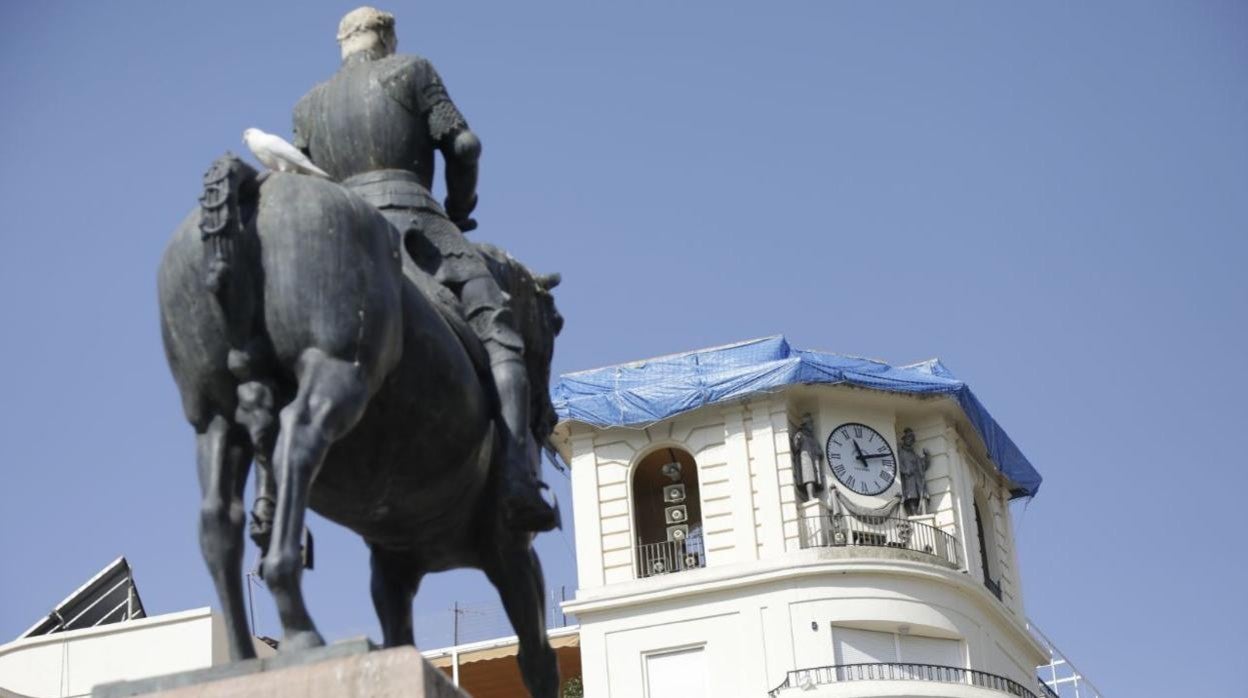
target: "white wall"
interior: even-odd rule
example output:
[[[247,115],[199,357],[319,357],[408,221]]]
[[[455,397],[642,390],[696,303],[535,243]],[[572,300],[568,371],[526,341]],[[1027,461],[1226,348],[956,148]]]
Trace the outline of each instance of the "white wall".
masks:
[[[207,607],[189,611],[23,639],[0,646],[0,687],[19,694],[39,698],[65,698],[89,695],[95,684],[149,677],[207,667],[228,662],[228,650],[222,620]],[[258,645],[262,657],[274,652],[266,645]]]
[[[582,663],[587,695],[605,698],[632,698],[645,695],[643,668],[647,654],[703,646],[712,696],[761,696],[781,683],[789,670],[835,664],[833,626],[897,632],[900,627],[913,636],[960,640],[965,657],[958,665],[1005,676],[1027,686],[1034,685],[1034,674],[1021,667],[1042,662],[1045,655],[1020,626],[998,611],[996,600],[975,590],[976,581],[957,571],[902,561],[873,565],[869,571],[858,561],[828,560],[820,549],[793,553],[790,565],[764,565],[753,578],[722,573],[716,582],[703,577],[698,584],[638,597],[570,603],[581,624]]]

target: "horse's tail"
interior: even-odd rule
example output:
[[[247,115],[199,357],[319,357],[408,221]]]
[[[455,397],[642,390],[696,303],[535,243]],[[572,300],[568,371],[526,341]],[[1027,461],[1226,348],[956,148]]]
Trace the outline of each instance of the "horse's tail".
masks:
[[[205,286],[217,300],[224,316],[229,349],[227,363],[230,371],[238,381],[238,406],[235,419],[248,428],[258,460],[264,461],[271,450],[274,433],[273,381],[260,369],[267,356],[257,326],[260,269],[247,221],[254,215],[258,197],[257,171],[229,152],[213,163],[204,176],[204,190],[200,198],[200,229],[205,266]]]
[[[201,211],[199,227],[204,245],[205,257],[206,287],[226,306],[227,289],[234,274],[244,232],[240,191],[244,183],[253,181],[257,172],[230,152],[213,162],[204,176],[204,190],[199,199]]]
[[[213,163],[203,177],[204,189],[199,199],[200,213],[199,227],[203,251],[205,286],[218,302],[226,321],[227,338],[231,349],[246,351],[254,339],[259,292],[258,281],[261,277],[255,244],[250,244],[255,231],[249,230],[248,219],[254,216],[258,198],[257,171],[228,151]],[[231,366],[236,375],[240,372]]]

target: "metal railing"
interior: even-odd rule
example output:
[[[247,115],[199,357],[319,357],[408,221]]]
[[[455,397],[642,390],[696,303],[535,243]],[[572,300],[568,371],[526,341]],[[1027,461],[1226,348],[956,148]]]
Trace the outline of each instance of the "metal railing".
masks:
[[[1104,694],[1079,670],[1035,624],[1032,620],[1028,618],[1027,626],[1033,638],[1043,646],[1049,655],[1050,662],[1037,668],[1038,676],[1045,688],[1045,698],[1102,698]]]
[[[1041,694],[1042,698],[1061,698],[1061,696],[1050,687],[1042,678],[1038,677],[1037,680],[1038,685],[1041,690]]]
[[[682,540],[674,540],[655,543],[637,545],[637,577],[642,578],[705,567],[706,559],[702,536],[695,536]]]
[[[988,577],[984,577],[984,583],[985,587],[999,600],[1003,600],[1000,581],[995,581]]]
[[[1008,678],[986,672],[956,667],[926,664],[891,662],[835,665],[789,671],[783,683],[770,691],[769,696],[776,698],[783,689],[792,688],[805,689],[816,685],[852,681],[920,681],[971,685],[1025,698],[1038,698],[1034,691]],[[1036,680],[1039,687],[1044,684]]]
[[[908,550],[932,555],[955,568],[959,566],[958,543],[956,537],[936,527],[898,516],[863,516],[848,514],[807,517],[800,520],[799,535],[802,548],[849,546],[887,547]]]

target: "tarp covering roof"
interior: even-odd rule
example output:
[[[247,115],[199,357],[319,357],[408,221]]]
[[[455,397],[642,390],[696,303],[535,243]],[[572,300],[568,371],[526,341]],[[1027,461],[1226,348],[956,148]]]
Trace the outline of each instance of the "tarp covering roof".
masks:
[[[799,384],[842,384],[884,391],[921,395],[947,395],[953,397],[983,441],[994,464],[1013,484],[1013,497],[1036,495],[1043,479],[965,383],[952,375],[937,359],[897,368],[871,359],[793,349],[782,335],[618,365],[567,374],[552,389],[553,402],[561,420],[573,420],[599,427],[644,426],[698,408]]]

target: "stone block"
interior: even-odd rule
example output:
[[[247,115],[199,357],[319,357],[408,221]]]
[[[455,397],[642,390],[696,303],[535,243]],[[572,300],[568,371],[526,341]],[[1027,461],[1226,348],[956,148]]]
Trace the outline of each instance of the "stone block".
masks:
[[[446,675],[426,661],[413,646],[382,650],[374,649],[366,639],[347,641],[316,649],[153,678],[96,686],[92,698],[128,698],[132,696],[145,696],[151,698],[251,698],[291,696],[306,698],[467,698],[467,694],[454,686]]]

